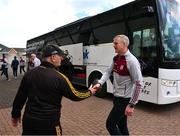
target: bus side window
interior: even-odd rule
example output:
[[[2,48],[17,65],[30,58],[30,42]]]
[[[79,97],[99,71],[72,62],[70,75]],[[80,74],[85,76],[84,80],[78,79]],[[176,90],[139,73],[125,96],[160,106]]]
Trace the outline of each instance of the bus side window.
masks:
[[[155,32],[154,28],[150,29],[147,29],[143,30],[143,34],[142,38],[143,36],[142,44],[142,48],[143,56],[144,58],[155,57],[157,56],[156,49],[156,45]]]
[[[136,31],[138,32],[134,32],[133,35],[133,39],[132,52],[136,57],[141,57],[141,31]]]
[[[131,47],[132,51],[133,54],[140,60],[144,63],[146,64],[146,66],[142,71],[143,75],[145,76],[157,74],[155,73],[156,61],[157,54],[156,51],[156,46],[155,29],[153,28],[149,28],[151,29],[146,29],[138,31],[133,32],[133,43]]]
[[[150,75],[152,76],[157,73],[155,71],[157,64],[156,65],[157,58],[156,58],[157,56],[156,45],[155,30],[156,29],[152,28],[150,29],[144,29],[142,32],[142,47],[141,45],[142,55],[143,60],[147,65],[147,66],[145,70],[143,72],[144,75]]]

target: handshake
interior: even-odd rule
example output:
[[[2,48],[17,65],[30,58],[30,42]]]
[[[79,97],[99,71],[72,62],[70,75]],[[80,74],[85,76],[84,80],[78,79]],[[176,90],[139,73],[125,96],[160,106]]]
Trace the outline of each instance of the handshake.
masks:
[[[100,83],[98,83],[98,80],[96,80],[90,85],[89,90],[90,90],[92,94],[95,94],[100,88],[101,90],[101,86],[102,87]]]

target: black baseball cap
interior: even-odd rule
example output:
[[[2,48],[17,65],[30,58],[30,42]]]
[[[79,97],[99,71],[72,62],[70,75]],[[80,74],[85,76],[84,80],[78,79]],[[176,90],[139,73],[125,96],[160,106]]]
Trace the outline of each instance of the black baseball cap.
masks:
[[[55,45],[48,45],[43,49],[42,53],[42,57],[50,57],[48,56],[56,55],[56,54],[60,56],[64,56],[65,55],[64,51],[59,48],[59,46]]]

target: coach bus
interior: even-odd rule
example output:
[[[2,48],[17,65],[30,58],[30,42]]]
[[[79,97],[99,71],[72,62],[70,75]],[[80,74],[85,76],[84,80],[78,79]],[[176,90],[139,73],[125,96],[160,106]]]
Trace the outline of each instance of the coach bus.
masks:
[[[160,105],[174,103],[180,101],[180,0],[136,0],[129,3],[105,12],[92,16],[86,17],[76,21],[57,28],[52,31],[34,38],[27,41],[27,54],[34,53],[40,53],[43,47],[49,44],[57,44],[62,49],[68,52],[74,66],[75,74],[73,79],[73,83],[83,85],[87,87],[95,80],[100,78],[112,61],[114,54],[115,56],[112,40],[115,35],[120,34],[124,34],[128,36],[130,40],[129,50],[143,63],[144,67],[142,71],[144,80],[144,87],[140,95],[140,100]],[[113,89],[112,84],[113,77],[109,77],[111,78],[105,83],[100,91],[94,94],[99,97],[103,97],[108,93],[112,93]]]

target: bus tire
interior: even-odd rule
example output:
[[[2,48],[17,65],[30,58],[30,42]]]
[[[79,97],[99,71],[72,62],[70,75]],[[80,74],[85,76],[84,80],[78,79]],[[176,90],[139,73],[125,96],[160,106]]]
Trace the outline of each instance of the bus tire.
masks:
[[[94,95],[95,96],[101,98],[105,97],[107,94],[107,83],[105,82],[102,87],[102,88],[97,91]],[[100,79],[102,75],[101,74],[98,74],[94,75],[89,78],[89,83],[88,81],[89,86],[96,80]]]

